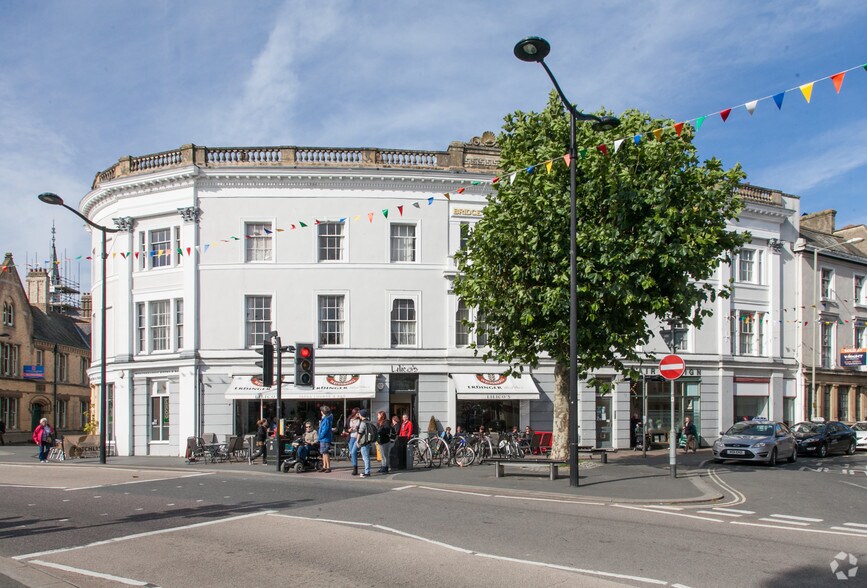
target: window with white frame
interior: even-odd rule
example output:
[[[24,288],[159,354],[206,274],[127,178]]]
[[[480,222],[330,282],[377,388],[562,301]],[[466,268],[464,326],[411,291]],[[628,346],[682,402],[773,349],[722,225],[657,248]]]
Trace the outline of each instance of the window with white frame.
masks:
[[[337,222],[325,222],[318,225],[318,257],[319,261],[342,261],[344,258],[344,224]]]
[[[147,353],[147,338],[146,340],[147,326],[146,305],[143,301],[136,304],[136,351],[139,353]]]
[[[18,398],[0,397],[0,417],[6,424],[7,430],[18,430]]]
[[[867,282],[864,275],[856,275],[854,277],[854,288],[853,299],[856,304],[863,305],[867,305]]]
[[[66,429],[68,425],[68,400],[62,399],[57,399],[57,410],[56,427],[60,429]]]
[[[158,300],[148,302],[149,326],[149,337],[150,351],[165,351],[170,350],[170,300]]]
[[[89,365],[89,360],[85,357],[79,357],[79,364],[80,370],[79,372],[80,376],[79,380],[79,384],[84,385],[88,384],[87,372]]]
[[[35,361],[37,366],[44,366],[44,351],[38,348],[35,352]]]
[[[0,375],[9,376],[17,376],[19,372],[19,345],[8,343],[0,343]]]
[[[174,238],[172,244],[172,249],[174,253],[175,265],[179,266],[182,264],[184,255],[181,246],[181,230],[179,226],[174,226]]]
[[[245,314],[246,346],[250,348],[262,345],[266,337],[271,331],[271,315],[272,317],[271,305],[272,297],[268,295],[263,296],[245,296]]]
[[[169,442],[170,413],[170,399],[168,391],[168,383],[165,381],[155,381],[151,383],[151,410],[150,414],[151,424],[151,433],[150,437],[152,442]]]
[[[412,224],[396,223],[392,223],[390,230],[390,239],[391,263],[404,262],[416,262],[416,225]]]
[[[322,346],[333,345],[344,345],[344,339],[345,320],[344,315],[344,295],[320,295],[318,298],[318,313],[319,319],[318,323],[319,343]]]
[[[470,236],[472,232],[472,223],[466,222],[461,222],[460,225],[459,250],[465,250]]]
[[[834,275],[834,271],[828,268],[824,268],[821,270],[820,289],[822,300],[831,300],[834,295],[834,289],[833,285]]]
[[[755,283],[756,273],[755,260],[757,251],[750,249],[742,249],[738,256],[738,281],[742,282],[751,283]]]
[[[181,350],[184,344],[184,302],[182,298],[175,299],[175,337],[176,349]]]
[[[754,328],[755,324],[752,313],[741,313],[740,316],[738,333],[739,333],[738,342],[740,355],[753,355],[754,348],[755,330]]]
[[[736,355],[757,356],[767,356],[768,352],[766,323],[767,319],[767,313],[748,311],[740,311],[733,316],[732,333],[732,354]]]
[[[669,324],[665,323],[661,331],[661,335],[668,349],[675,352],[682,351],[688,351],[689,347],[689,325],[677,320],[673,327]],[[672,348],[672,331],[674,339]]]
[[[392,306],[390,314],[391,332],[391,347],[403,347],[416,346],[417,342],[416,304],[414,299],[408,298],[397,298],[392,301]]]
[[[245,241],[245,262],[251,262],[272,261],[272,253],[273,235],[271,222],[247,222],[244,227]]]
[[[57,371],[57,381],[62,382],[69,382],[68,377],[69,373],[68,370],[69,366],[68,365],[69,355],[65,353],[59,353],[57,356],[58,360]]]
[[[854,327],[854,347],[859,348],[867,348],[867,327],[865,327],[865,321],[859,319],[856,323]]]
[[[3,302],[3,324],[10,326],[14,325],[14,306],[12,302]]]
[[[168,227],[149,231],[149,256],[151,268],[164,267],[171,265],[172,256],[171,237],[171,231]]]
[[[455,347],[469,347],[473,342],[478,347],[482,347],[487,345],[487,336],[485,322],[483,313],[474,308],[468,308],[463,300],[458,299],[455,317]],[[471,328],[465,321],[471,322],[474,326],[471,333]]]
[[[822,321],[820,333],[821,345],[820,351],[821,355],[821,367],[826,368],[833,368],[833,354],[834,324],[830,321]]]

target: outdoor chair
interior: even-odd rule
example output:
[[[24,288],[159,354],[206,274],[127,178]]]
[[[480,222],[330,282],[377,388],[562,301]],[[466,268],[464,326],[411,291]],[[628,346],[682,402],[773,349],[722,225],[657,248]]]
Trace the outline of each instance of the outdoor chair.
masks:
[[[204,440],[200,437],[187,437],[187,447],[185,455],[187,463],[198,461],[206,461],[207,455],[204,445]]]

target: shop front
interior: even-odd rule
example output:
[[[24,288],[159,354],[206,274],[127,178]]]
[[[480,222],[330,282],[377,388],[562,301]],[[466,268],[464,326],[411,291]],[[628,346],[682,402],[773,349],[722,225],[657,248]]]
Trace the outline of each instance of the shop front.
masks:
[[[693,377],[684,377],[673,382],[666,380],[660,376],[648,376],[632,382],[630,397],[630,414],[638,416],[638,422],[645,423],[654,445],[668,445],[672,426],[671,415],[672,385],[674,388],[674,422],[676,430],[680,430],[687,416],[695,424],[699,439],[701,439],[701,379]]]
[[[334,416],[335,427],[341,428],[346,414],[354,408],[371,408],[370,404],[376,393],[376,376],[372,374],[358,375],[316,375],[313,389],[296,388],[293,384],[284,381],[281,391],[281,409],[285,427],[289,434],[300,434],[303,429],[303,423],[308,420],[314,423],[319,422],[321,406],[328,406]],[[235,376],[226,392],[226,398],[234,401],[234,412],[233,433],[239,435],[253,433],[256,429],[256,423],[260,418],[275,419],[277,411],[277,386],[263,387],[258,377]]]
[[[460,374],[454,373],[450,375],[454,383],[456,394],[456,425],[460,425],[465,431],[477,431],[481,425],[492,431],[508,431],[514,426],[521,426],[521,414],[529,414],[528,402],[534,400],[539,400],[540,388],[531,375],[524,375],[520,378],[498,374]]]

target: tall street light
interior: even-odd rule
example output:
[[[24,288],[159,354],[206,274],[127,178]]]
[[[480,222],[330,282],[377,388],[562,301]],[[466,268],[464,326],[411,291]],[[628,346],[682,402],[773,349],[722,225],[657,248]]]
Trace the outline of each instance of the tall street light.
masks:
[[[107,394],[106,341],[107,337],[106,324],[107,307],[106,302],[106,262],[107,258],[106,247],[107,233],[118,233],[119,229],[110,228],[94,223],[75,209],[65,204],[62,198],[53,193],[43,193],[38,195],[38,199],[47,204],[58,205],[69,210],[88,224],[102,233],[101,264],[101,322],[100,326],[101,342],[100,370],[101,375],[100,388],[100,425],[99,429],[100,443],[99,459],[101,464],[106,464],[107,430]]]
[[[608,116],[598,116],[581,112],[567,99],[544,59],[550,53],[550,44],[541,37],[528,37],[518,42],[514,48],[514,54],[520,61],[540,63],[545,70],[570,116],[570,146],[569,150],[570,186],[570,302],[569,419],[568,423],[570,486],[579,486],[577,449],[578,441],[577,349],[577,250],[576,233],[577,229],[576,208],[576,122],[593,122],[592,128],[596,131],[606,131],[616,128],[620,123],[619,118]]]
[[[813,314],[813,353],[811,373],[811,388],[812,388],[809,420],[816,418],[817,395],[816,376],[818,333],[820,327],[818,318],[819,310],[820,297],[818,277],[818,254],[820,253],[843,245],[856,243],[862,241],[863,237],[856,237],[822,248],[813,249],[813,291],[814,295]]]

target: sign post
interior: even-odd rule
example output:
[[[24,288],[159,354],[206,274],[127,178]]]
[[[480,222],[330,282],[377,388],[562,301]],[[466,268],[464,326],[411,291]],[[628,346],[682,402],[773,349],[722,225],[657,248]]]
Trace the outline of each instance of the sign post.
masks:
[[[659,372],[662,377],[670,381],[670,414],[671,426],[669,438],[669,453],[670,477],[677,478],[676,465],[676,441],[677,437],[676,433],[675,410],[675,385],[674,381],[682,376],[685,370],[685,363],[681,357],[675,354],[671,354],[664,357],[659,364]]]

